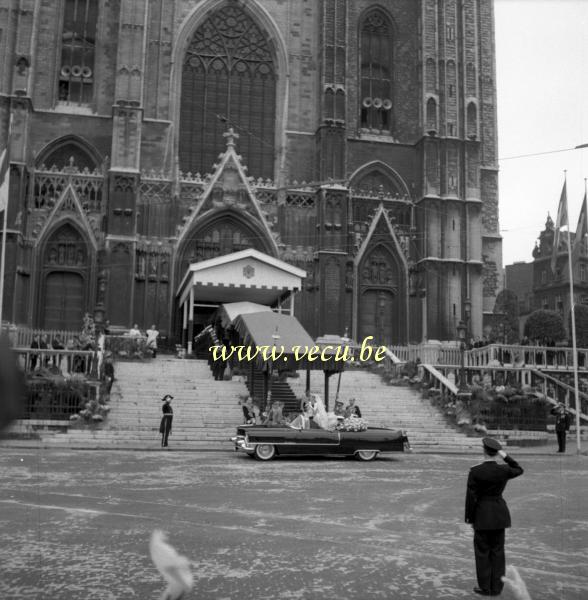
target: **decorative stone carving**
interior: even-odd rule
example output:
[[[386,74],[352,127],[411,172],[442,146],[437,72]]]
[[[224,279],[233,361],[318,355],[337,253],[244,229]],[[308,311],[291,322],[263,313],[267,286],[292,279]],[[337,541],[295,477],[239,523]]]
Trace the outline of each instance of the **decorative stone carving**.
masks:
[[[88,251],[86,243],[81,235],[73,226],[66,224],[57,230],[50,238],[45,247],[45,251],[43,261],[44,265],[49,266],[84,268],[87,266]]]
[[[381,286],[394,287],[395,281],[394,270],[389,258],[381,251],[375,249],[369,256],[362,265],[360,276],[362,284]]]

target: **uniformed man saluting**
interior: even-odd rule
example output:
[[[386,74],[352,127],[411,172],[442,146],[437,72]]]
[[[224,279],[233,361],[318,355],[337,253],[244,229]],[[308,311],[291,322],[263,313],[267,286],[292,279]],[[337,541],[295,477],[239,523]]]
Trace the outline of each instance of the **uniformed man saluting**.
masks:
[[[465,522],[471,524],[474,530],[474,547],[478,587],[473,588],[475,593],[488,596],[499,596],[503,588],[501,577],[505,574],[505,554],[504,549],[505,529],[511,526],[510,514],[506,503],[502,496],[507,480],[523,475],[523,470],[516,461],[506,454],[497,440],[487,437],[482,440],[485,461],[471,468],[468,477],[465,507]],[[497,454],[501,456],[506,464],[497,464],[495,459]]]

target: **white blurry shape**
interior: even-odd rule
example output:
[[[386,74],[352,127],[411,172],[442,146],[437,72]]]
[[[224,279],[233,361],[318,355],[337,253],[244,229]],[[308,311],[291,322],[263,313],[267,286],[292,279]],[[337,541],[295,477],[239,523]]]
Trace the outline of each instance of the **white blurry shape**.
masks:
[[[502,580],[511,591],[516,600],[532,600],[524,581],[521,577],[516,567],[510,565],[506,567],[506,572],[505,576],[502,576]]]
[[[151,537],[150,546],[150,552],[152,560],[156,567],[168,584],[166,589],[161,597],[161,600],[179,600],[184,597],[184,594],[190,591],[193,586],[193,577],[190,567],[190,561],[185,557],[179,554],[171,545],[167,543],[167,536],[160,530],[154,530]]]

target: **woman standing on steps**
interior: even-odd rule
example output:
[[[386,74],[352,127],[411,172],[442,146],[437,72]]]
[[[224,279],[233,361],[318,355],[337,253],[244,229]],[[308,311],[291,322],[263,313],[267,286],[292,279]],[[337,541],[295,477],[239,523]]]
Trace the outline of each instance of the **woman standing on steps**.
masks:
[[[163,404],[162,409],[163,414],[160,425],[160,432],[162,435],[162,447],[168,447],[168,438],[171,432],[173,417],[173,410],[170,403],[174,396],[167,394],[162,399]]]

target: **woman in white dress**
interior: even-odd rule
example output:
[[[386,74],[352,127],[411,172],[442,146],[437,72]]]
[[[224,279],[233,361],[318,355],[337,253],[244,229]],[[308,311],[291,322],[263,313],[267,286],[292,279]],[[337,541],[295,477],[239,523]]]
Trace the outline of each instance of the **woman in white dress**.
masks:
[[[327,413],[323,400],[318,394],[314,394],[313,397],[315,408],[314,421],[320,428],[331,431],[334,430],[338,422],[337,416],[332,412]]]

